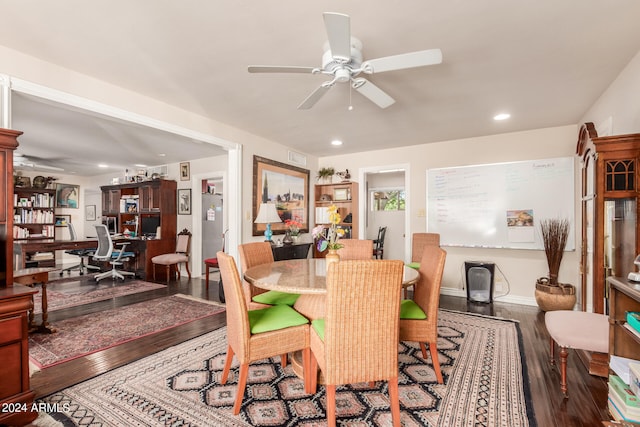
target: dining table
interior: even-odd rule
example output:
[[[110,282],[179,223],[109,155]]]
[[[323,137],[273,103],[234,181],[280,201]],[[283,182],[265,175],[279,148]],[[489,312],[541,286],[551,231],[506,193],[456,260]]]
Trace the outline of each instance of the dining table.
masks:
[[[293,308],[311,320],[324,317],[324,304],[326,293],[326,276],[327,266],[325,258],[306,258],[277,261],[252,267],[246,270],[244,274],[244,280],[261,289],[300,294]],[[415,269],[405,266],[403,274],[402,286],[406,288],[415,284],[419,278],[419,272]]]
[[[258,288],[283,292],[301,294],[293,307],[297,311],[311,320],[324,317],[325,309],[327,264],[325,258],[307,258],[286,260],[254,266],[246,270],[244,274],[244,279]],[[404,288],[414,285],[420,279],[418,270],[405,266],[403,273],[402,286]],[[294,352],[291,361],[292,367],[298,377],[303,378],[302,352]],[[318,372],[318,384],[324,384],[324,379],[322,373]]]

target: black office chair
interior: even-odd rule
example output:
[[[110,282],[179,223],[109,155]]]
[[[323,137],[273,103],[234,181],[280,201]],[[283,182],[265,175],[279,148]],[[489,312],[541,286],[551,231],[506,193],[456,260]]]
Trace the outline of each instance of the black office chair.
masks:
[[[116,269],[118,266],[122,265],[131,258],[135,257],[135,252],[125,252],[124,248],[130,243],[128,242],[117,243],[121,247],[116,252],[113,246],[113,242],[107,228],[104,224],[95,225],[98,241],[98,247],[93,256],[95,260],[103,262],[109,262],[112,266],[111,270],[101,273],[95,276],[96,283],[105,278],[110,277],[114,280],[118,278],[124,281],[126,276],[131,276],[135,277],[135,273]]]
[[[373,255],[377,259],[383,259],[384,243],[387,227],[379,227],[378,234],[378,238],[373,241],[374,247],[373,251]]]
[[[80,263],[63,269],[60,271],[59,275],[62,277],[65,271],[71,274],[71,270],[78,269],[80,276],[84,274],[85,270],[99,270],[99,267],[91,265],[87,262],[85,265],[85,258],[91,257],[96,250],[96,248],[89,249],[77,249],[69,250],[65,251],[65,253],[77,256],[80,258]],[[70,235],[70,241],[77,241],[77,236],[74,227],[69,221],[67,224]]]

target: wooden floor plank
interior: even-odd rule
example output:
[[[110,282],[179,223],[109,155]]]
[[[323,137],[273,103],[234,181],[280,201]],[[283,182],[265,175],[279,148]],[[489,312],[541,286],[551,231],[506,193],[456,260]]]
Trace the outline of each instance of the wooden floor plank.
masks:
[[[504,303],[497,301],[492,304],[468,303],[465,298],[441,296],[441,308],[507,318],[519,321],[527,365],[534,410],[538,427],[556,426],[561,427],[581,426],[590,427],[602,426],[601,421],[609,419],[607,408],[607,384],[606,379],[589,375],[576,353],[570,352],[568,365],[569,399],[565,401],[560,391],[558,370],[549,365],[549,340],[544,323],[544,313],[533,307]],[[110,370],[225,325],[225,314],[221,314],[127,343],[35,373],[30,380],[37,397],[42,397]],[[217,274],[213,274],[208,291],[203,279],[197,278],[171,282],[167,288],[121,297],[116,299],[58,311],[50,313],[49,319],[51,323],[67,318],[123,306],[148,299],[179,293],[195,296],[213,301],[218,301]],[[89,279],[82,277],[83,287],[91,283]],[[59,278],[52,276],[51,281]]]

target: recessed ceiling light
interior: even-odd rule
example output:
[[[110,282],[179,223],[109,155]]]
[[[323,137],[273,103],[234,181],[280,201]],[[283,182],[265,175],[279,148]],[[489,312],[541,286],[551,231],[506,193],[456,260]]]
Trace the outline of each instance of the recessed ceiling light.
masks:
[[[144,168],[148,166],[144,164],[143,164],[135,164],[136,167],[139,167]]]
[[[332,143],[331,144],[335,146],[339,146],[343,144],[341,140],[334,140],[330,142]]]
[[[499,121],[505,120],[511,117],[509,113],[501,113],[496,115],[493,118],[494,120]]]
[[[98,167],[101,168],[108,168],[109,166],[105,164],[98,164]]]
[[[160,157],[164,157],[167,155],[164,153],[159,153],[158,156]]]

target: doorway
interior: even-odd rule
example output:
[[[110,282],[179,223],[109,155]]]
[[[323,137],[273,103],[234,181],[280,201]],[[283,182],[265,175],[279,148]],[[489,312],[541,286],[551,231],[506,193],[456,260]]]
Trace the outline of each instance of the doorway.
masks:
[[[372,168],[362,171],[360,181],[361,194],[367,194],[360,199],[361,225],[363,229],[360,233],[364,238],[373,240],[377,239],[379,227],[387,227],[384,244],[384,259],[398,259],[406,261],[410,256],[409,242],[407,238],[408,232],[408,205],[407,166],[403,166]]]

